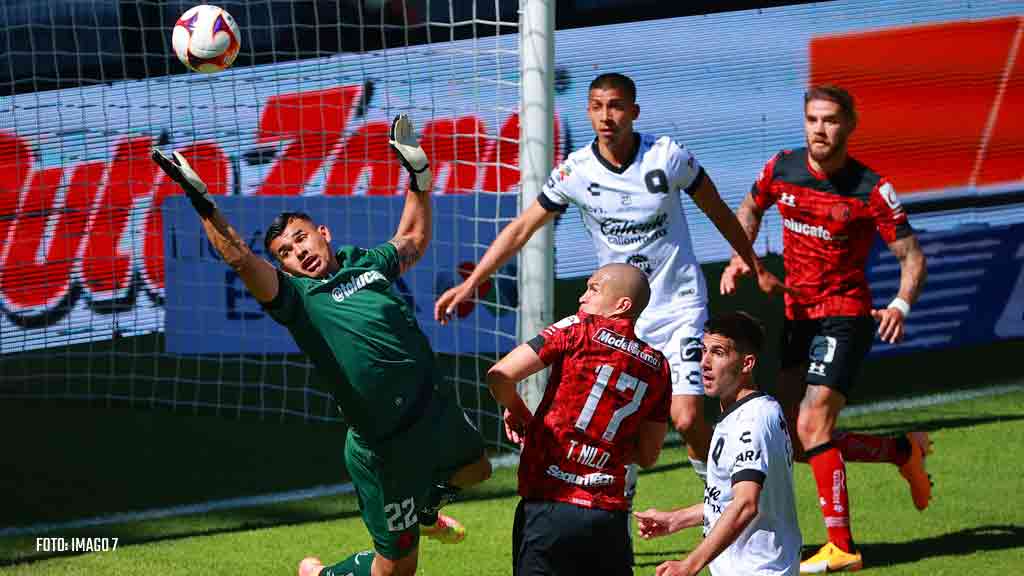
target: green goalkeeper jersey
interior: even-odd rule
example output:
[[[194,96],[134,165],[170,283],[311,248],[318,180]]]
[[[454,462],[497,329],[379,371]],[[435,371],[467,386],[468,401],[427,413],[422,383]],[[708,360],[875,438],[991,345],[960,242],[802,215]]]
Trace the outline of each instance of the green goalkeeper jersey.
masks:
[[[349,426],[367,441],[386,440],[410,425],[422,411],[437,381],[432,350],[407,303],[390,287],[400,272],[397,251],[392,244],[386,243],[371,249],[343,245],[335,253],[341,269],[326,278],[293,277],[279,271],[279,291],[274,300],[263,306],[274,319],[287,327],[302,351],[310,357],[326,390],[334,396]]]

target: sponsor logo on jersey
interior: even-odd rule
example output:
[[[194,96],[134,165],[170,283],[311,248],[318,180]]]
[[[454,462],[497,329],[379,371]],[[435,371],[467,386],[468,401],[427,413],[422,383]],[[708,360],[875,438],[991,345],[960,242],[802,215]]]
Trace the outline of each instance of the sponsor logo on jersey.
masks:
[[[645,350],[644,346],[638,341],[618,334],[606,328],[602,328],[594,335],[593,340],[619,351],[624,352],[632,356],[654,368],[660,367],[660,358],[652,352]]]
[[[791,193],[784,193],[780,195],[779,203],[787,206],[794,207],[796,206],[796,196]]]
[[[547,475],[564,482],[570,484],[583,487],[594,487],[610,485],[616,480],[613,475],[598,472],[582,475],[572,473],[561,470],[557,465],[550,465],[546,470]]]
[[[331,293],[332,297],[336,302],[340,303],[360,290],[375,281],[380,280],[387,282],[386,277],[378,271],[373,270],[362,273],[348,282],[340,284],[333,289]]]
[[[826,376],[826,364],[822,363],[815,362],[811,362],[808,369],[808,374],[811,374],[821,376]]]
[[[567,162],[562,164],[559,168],[558,173],[559,181],[564,182],[568,179],[572,172],[572,168]]]
[[[784,218],[783,223],[785,228],[795,233],[827,241],[833,240],[833,236],[827,229],[820,225],[816,226],[789,218]]]
[[[748,450],[738,454],[736,457],[735,462],[737,464],[749,462],[754,462],[760,459],[761,455],[761,450]]]
[[[645,275],[649,275],[651,272],[651,265],[647,256],[638,254],[634,254],[627,258],[626,263],[631,265],[642,271]]]
[[[653,217],[645,221],[640,222],[615,218],[609,218],[601,222],[600,231],[607,239],[609,243],[621,246],[641,243],[645,244],[667,235],[666,223],[669,217],[666,213],[660,212]]]

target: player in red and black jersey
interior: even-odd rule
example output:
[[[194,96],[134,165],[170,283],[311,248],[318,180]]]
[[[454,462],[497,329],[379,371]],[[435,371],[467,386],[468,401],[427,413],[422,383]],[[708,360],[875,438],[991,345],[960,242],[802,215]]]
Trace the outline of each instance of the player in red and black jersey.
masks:
[[[919,295],[926,277],[925,257],[889,180],[848,155],[847,142],[858,121],[852,96],[840,87],[814,86],[805,94],[805,129],[807,147],[779,152],[768,162],[736,214],[752,241],[757,236],[764,211],[775,204],[783,221],[783,254],[786,277],[785,318],[778,396],[797,431],[803,456],[814,472],[830,542],[800,566],[803,573],[859,569],[863,561],[851,538],[844,461],[890,462],[899,466],[910,487],[915,506],[923,511],[931,498],[931,483],[923,466],[931,444],[925,432],[912,432],[901,438],[835,432],[835,423],[863,361],[873,344],[876,321],[879,338],[890,343],[903,339],[905,318]],[[874,309],[865,269],[876,231],[900,262],[901,278],[898,294],[885,309]],[[750,273],[746,264],[735,256],[721,277],[721,293],[733,293],[737,278]]]
[[[519,502],[513,532],[513,574],[632,574],[632,555],[628,532],[629,499],[624,495],[627,463],[649,468],[657,460],[667,429],[671,400],[671,371],[663,354],[635,337],[634,323],[650,299],[650,288],[645,275],[632,265],[617,263],[600,267],[589,279],[577,313],[549,327],[531,341],[514,349],[490,369],[486,380],[497,401],[506,407],[506,421],[512,440],[524,443],[519,468]],[[533,415],[517,392],[516,383],[550,365],[551,373],[543,398]]]

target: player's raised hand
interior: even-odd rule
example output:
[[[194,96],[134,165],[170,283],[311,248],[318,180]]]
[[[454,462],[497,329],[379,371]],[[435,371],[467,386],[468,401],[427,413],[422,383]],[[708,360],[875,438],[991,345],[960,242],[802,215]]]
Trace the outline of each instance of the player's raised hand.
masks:
[[[474,288],[470,282],[465,281],[460,284],[445,291],[438,299],[435,304],[434,316],[436,321],[445,326],[455,313],[459,305],[473,296]]]
[[[779,278],[765,268],[759,266],[758,275],[758,284],[761,291],[766,294],[771,295],[778,295],[786,293],[792,294],[793,290],[785,285]]]
[[[687,562],[683,561],[668,561],[659,565],[656,569],[655,576],[695,576],[699,571],[691,568]]]
[[[634,512],[634,516],[637,520],[638,532],[641,537],[645,539],[657,538],[675,532],[672,528],[672,512],[664,512],[651,508],[642,512]]]
[[[509,409],[505,408],[503,415],[506,437],[512,442],[522,447],[525,441],[526,427],[525,423],[521,422],[513,416]]]
[[[423,149],[417,141],[412,123],[406,114],[400,114],[394,118],[389,135],[389,144],[396,153],[400,162],[408,170],[410,177],[410,187],[417,192],[430,192],[432,185],[432,175],[427,157]]]
[[[890,307],[883,309],[875,309],[871,310],[871,316],[879,323],[878,332],[880,339],[884,342],[892,344],[902,341],[904,334],[904,315],[899,309]]]
[[[216,204],[210,196],[206,185],[181,154],[176,151],[172,153],[173,158],[169,158],[157,149],[153,147],[151,157],[169,178],[176,182],[184,191],[201,218],[208,218],[216,208]]]
[[[720,281],[720,292],[724,295],[730,295],[735,293],[738,279],[745,276],[750,275],[751,271],[749,266],[738,255],[734,255],[730,261],[729,265],[724,269]]]

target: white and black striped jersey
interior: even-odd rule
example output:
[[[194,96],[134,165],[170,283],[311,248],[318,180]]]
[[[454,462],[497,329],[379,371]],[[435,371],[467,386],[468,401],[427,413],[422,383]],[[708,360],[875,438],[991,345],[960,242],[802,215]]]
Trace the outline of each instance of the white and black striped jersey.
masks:
[[[781,407],[777,401],[762,392],[754,392],[737,401],[724,412],[714,431],[709,458],[704,500],[704,535],[709,534],[724,511],[733,500],[733,484],[744,481],[758,482],[761,486],[757,515],[730,546],[711,562],[710,569],[714,576],[745,574],[768,576],[796,576],[799,572],[802,539],[797,520],[792,475],[792,446]]]

